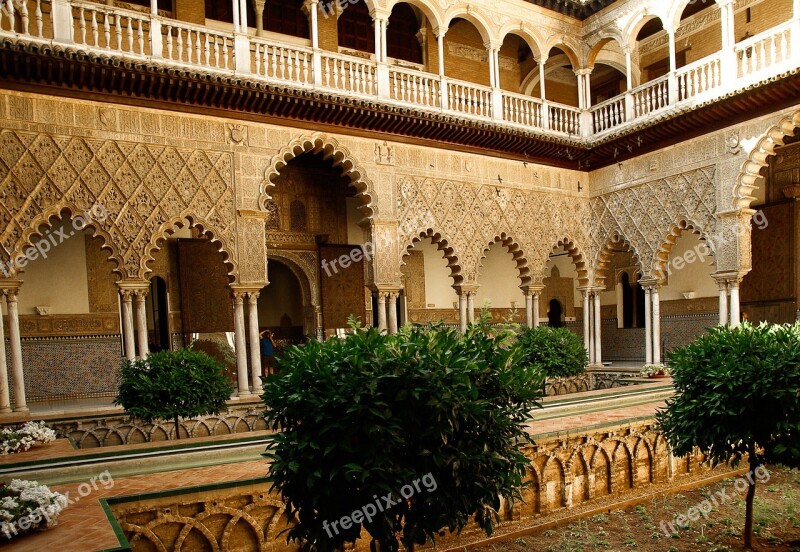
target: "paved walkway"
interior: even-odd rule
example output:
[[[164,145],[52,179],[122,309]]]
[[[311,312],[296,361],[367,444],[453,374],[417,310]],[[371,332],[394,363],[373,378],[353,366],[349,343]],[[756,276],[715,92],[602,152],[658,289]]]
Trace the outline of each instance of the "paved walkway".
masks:
[[[258,460],[181,470],[116,478],[108,490],[98,482],[96,490],[81,498],[79,494],[80,483],[54,486],[50,489],[67,494],[72,500],[79,498],[62,513],[57,526],[47,531],[24,536],[2,547],[9,552],[23,552],[53,550],[61,552],[84,552],[101,550],[118,547],[118,542],[98,499],[159,491],[165,491],[200,485],[251,479],[267,475],[266,460]],[[541,421],[534,420],[528,427],[538,435],[554,432],[576,432],[585,427],[603,423],[617,423],[625,420],[652,415],[664,402],[651,403]],[[78,452],[68,451],[63,442],[40,448],[16,456],[16,462],[47,458],[71,456]]]

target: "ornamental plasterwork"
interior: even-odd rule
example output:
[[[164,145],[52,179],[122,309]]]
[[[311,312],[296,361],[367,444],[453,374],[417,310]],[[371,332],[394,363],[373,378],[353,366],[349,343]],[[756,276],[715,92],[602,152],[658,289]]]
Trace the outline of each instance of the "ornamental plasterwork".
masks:
[[[401,255],[423,234],[429,229],[441,235],[453,251],[452,256],[458,264],[457,272],[466,284],[477,283],[478,268],[485,249],[499,237],[505,235],[523,251],[521,268],[534,279],[541,276],[553,246],[560,240],[569,237],[581,247],[588,237],[588,201],[559,194],[548,194],[447,180],[424,178],[407,175],[399,178],[397,194]],[[420,212],[429,215],[423,219]]]
[[[683,221],[705,236],[709,236],[715,231],[716,193],[715,166],[711,165],[690,171],[621,190],[591,200],[592,240],[593,258],[597,256],[615,235],[628,243],[639,260],[645,276],[650,275],[667,238],[675,227]]]
[[[167,146],[6,130],[0,134],[0,253],[4,258],[19,255],[39,228],[66,208],[76,217],[98,206],[109,214],[102,220],[96,220],[94,226],[112,252],[111,256],[124,279],[145,279],[148,270],[146,265],[159,240],[179,222],[187,218],[199,225],[219,243],[227,257],[229,273],[235,274],[233,179],[233,159],[229,153],[184,149]]]

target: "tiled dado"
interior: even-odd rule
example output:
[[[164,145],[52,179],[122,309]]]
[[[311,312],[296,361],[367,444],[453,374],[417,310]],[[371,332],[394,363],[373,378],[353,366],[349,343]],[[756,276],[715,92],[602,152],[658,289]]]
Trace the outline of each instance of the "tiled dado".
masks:
[[[119,313],[93,313],[89,314],[61,315],[19,315],[21,337],[63,337],[111,335],[120,333]],[[4,322],[5,335],[8,335],[7,321]]]

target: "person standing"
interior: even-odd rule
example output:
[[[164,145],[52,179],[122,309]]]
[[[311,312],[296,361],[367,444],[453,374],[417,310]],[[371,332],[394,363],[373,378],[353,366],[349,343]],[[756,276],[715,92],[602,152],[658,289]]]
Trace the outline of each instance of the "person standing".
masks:
[[[273,373],[275,359],[274,355],[275,347],[271,330],[267,329],[260,332],[260,347],[262,359],[262,369],[265,377]]]

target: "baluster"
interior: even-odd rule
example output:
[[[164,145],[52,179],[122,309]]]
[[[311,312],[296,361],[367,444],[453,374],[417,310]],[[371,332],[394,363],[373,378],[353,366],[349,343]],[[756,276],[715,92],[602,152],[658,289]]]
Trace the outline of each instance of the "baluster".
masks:
[[[340,76],[343,80],[343,75],[339,72],[342,70],[341,61],[337,59],[332,59],[333,81],[333,88],[339,89]]]
[[[83,7],[81,7],[79,11],[79,28],[81,40],[80,44],[86,44],[86,31],[87,33],[86,25],[85,16]]]
[[[127,20],[127,29],[126,27],[128,52],[134,52],[134,33],[132,21],[132,17],[128,17]]]
[[[261,75],[265,75],[262,71],[261,59],[262,53],[262,45],[255,43],[255,54],[254,58],[255,70],[256,74]]]
[[[329,88],[330,76],[329,59],[325,58],[323,58],[324,65],[323,72],[323,85]]]
[[[171,60],[173,59],[173,30],[172,26],[166,26],[166,36],[167,58]]]
[[[105,42],[105,47],[110,49],[111,45],[111,35],[110,22],[111,14],[105,14],[104,17],[104,25],[103,23]]]
[[[421,77],[421,82],[420,80],[422,99],[423,105],[427,106],[431,106],[431,100],[429,88],[429,82],[427,78]]]
[[[144,21],[139,19],[138,24],[138,52],[143,55],[145,54],[144,31]]]
[[[21,30],[23,34],[29,34],[29,15],[27,5],[27,0],[22,0],[19,4],[19,11],[21,19],[22,26]],[[13,29],[13,17],[12,19],[12,31]]]
[[[94,10],[92,10],[92,19],[91,23],[93,39],[93,45],[100,48],[99,29],[99,24],[97,20],[97,12]]]
[[[178,28],[177,31],[177,43],[176,45],[177,61],[183,61],[183,33],[182,29]]]
[[[203,64],[208,65],[213,65],[210,56],[210,50],[209,33],[205,32],[203,35]]]
[[[788,30],[781,34],[781,61],[786,62],[790,56],[789,42],[790,38]],[[800,37],[796,36],[792,37],[795,41],[796,44]]]
[[[211,39],[212,55],[212,60],[216,67],[222,67],[222,60],[221,58],[222,54],[219,41],[217,36],[212,35],[210,38]]]
[[[229,55],[228,48],[227,37],[223,37],[222,50],[223,48],[223,64],[225,69],[229,69]]]
[[[35,17],[37,33],[37,37],[43,37],[43,19],[41,7],[41,0],[37,0],[36,4]]]
[[[202,65],[202,52],[201,31],[194,31],[194,63],[198,65]]]
[[[121,21],[121,16],[117,14],[113,16],[115,19],[114,25],[114,29],[116,41],[116,51],[122,51],[122,42],[123,36]]]

